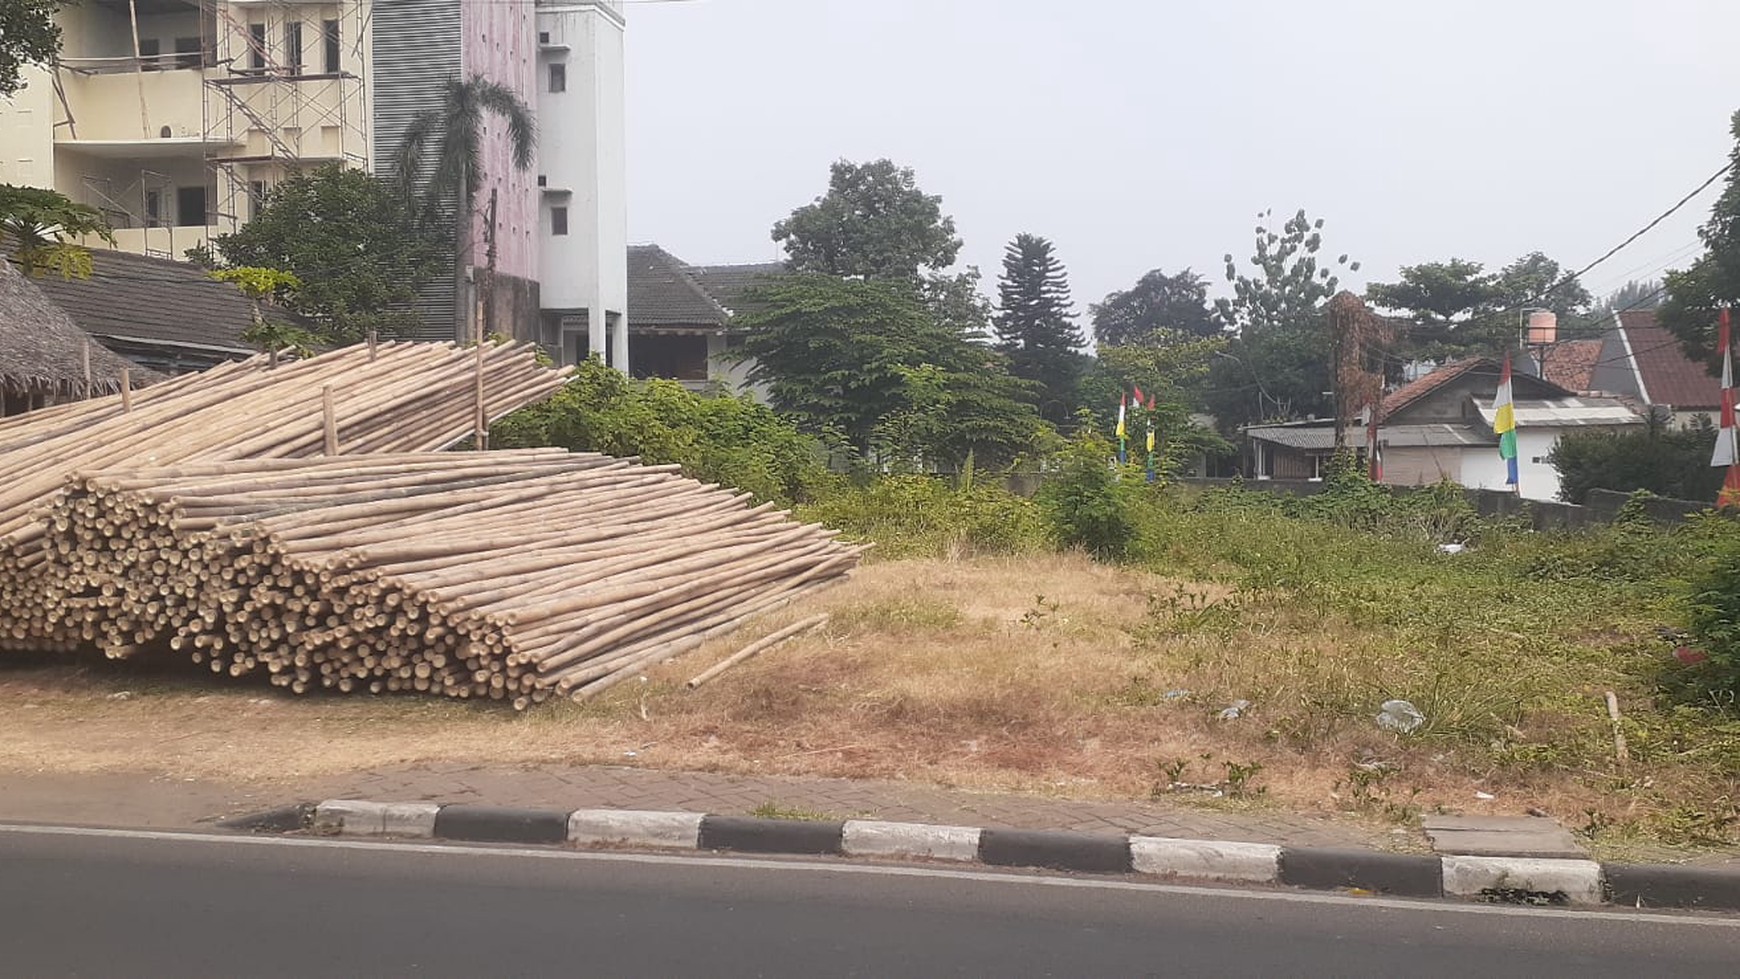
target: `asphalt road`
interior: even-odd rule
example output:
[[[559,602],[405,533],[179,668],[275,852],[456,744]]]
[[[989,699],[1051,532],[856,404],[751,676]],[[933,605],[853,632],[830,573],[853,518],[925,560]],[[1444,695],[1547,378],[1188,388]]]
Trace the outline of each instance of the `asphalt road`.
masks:
[[[0,976],[759,976],[1098,975],[1553,976],[1740,976],[1740,921],[1722,918],[1490,908],[1322,895],[1167,887],[1139,883],[832,863],[212,837],[0,826]]]

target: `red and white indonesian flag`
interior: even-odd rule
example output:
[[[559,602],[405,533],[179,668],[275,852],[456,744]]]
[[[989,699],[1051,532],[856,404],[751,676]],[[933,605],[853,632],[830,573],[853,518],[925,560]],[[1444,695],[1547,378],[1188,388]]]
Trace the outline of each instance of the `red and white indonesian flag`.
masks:
[[[1733,466],[1740,462],[1740,446],[1737,442],[1736,423],[1736,393],[1734,385],[1734,373],[1730,314],[1729,310],[1723,309],[1720,314],[1719,342],[1723,360],[1720,425],[1711,465],[1715,467]]]

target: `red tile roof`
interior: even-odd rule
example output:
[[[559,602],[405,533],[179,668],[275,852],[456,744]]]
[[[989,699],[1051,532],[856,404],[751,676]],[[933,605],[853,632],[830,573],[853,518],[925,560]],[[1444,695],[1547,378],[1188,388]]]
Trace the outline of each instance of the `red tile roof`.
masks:
[[[1549,381],[1573,392],[1590,391],[1592,378],[1604,343],[1598,339],[1559,342],[1546,348],[1544,358],[1545,373]]]
[[[1720,382],[1701,365],[1687,357],[1677,340],[1670,332],[1658,325],[1653,311],[1639,310],[1619,313],[1621,328],[1629,347],[1636,370],[1641,376],[1647,399],[1651,404],[1672,406],[1684,410],[1718,409],[1721,403]]]

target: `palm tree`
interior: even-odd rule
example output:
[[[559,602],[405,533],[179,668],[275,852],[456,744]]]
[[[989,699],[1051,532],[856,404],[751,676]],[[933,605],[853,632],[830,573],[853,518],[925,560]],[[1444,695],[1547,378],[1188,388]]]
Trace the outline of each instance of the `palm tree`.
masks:
[[[439,227],[447,206],[454,205],[456,275],[463,276],[464,258],[470,258],[469,223],[485,175],[480,148],[482,123],[487,114],[499,115],[506,123],[516,169],[523,172],[532,166],[536,138],[533,112],[510,88],[476,75],[464,81],[452,78],[445,81],[442,104],[415,117],[406,130],[396,156],[396,174],[402,191],[426,227]],[[419,194],[418,185],[433,149],[433,163]]]

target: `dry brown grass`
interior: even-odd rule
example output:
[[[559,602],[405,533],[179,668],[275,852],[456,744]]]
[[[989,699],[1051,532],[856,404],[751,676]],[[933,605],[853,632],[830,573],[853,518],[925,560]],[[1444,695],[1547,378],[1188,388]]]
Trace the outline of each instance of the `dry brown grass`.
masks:
[[[149,772],[236,781],[272,782],[438,760],[500,765],[622,763],[670,769],[903,779],[1076,797],[1146,797],[1172,778],[1207,784],[1259,765],[1244,787],[1264,800],[1298,809],[1353,810],[1399,818],[1434,807],[1513,813],[1537,805],[1576,824],[1584,807],[1604,804],[1594,791],[1566,776],[1479,769],[1441,741],[1402,741],[1345,712],[1313,711],[1308,701],[1328,672],[1356,691],[1385,654],[1358,630],[1293,612],[1214,619],[1232,596],[1223,588],[1177,582],[1064,555],[964,561],[900,561],[868,565],[846,584],[616,689],[594,704],[557,706],[518,717],[494,707],[406,699],[302,698],[107,665],[0,669],[0,771]],[[828,626],[750,661],[693,693],[682,682],[753,639],[820,610],[833,613]],[[1235,696],[1257,701],[1236,721],[1215,718]],[[1192,628],[1153,628],[1179,613],[1192,619]],[[1498,794],[1494,802],[1476,802],[1477,789]]]

